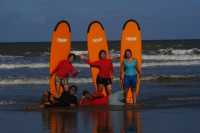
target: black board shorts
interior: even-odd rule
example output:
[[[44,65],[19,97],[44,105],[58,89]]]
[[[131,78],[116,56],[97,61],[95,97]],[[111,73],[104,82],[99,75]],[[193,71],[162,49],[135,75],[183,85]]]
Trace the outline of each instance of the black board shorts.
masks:
[[[103,84],[105,86],[112,84],[112,82],[111,78],[105,78],[97,76],[96,83],[99,84]]]

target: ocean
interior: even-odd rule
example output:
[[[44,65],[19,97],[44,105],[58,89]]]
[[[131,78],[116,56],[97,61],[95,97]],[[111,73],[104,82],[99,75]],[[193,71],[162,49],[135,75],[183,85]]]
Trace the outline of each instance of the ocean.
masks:
[[[181,133],[194,131],[196,132],[200,131],[198,127],[197,121],[199,121],[200,89],[200,40],[150,40],[148,41],[143,41],[143,51],[142,56],[143,60],[142,67],[141,94],[137,103],[144,104],[144,108],[140,110],[118,111],[109,110],[105,111],[87,111],[57,112],[48,111],[36,112],[23,110],[23,108],[29,105],[37,104],[40,100],[42,93],[48,89],[49,69],[49,55],[50,43],[46,42],[34,43],[21,42],[17,43],[0,43],[0,125],[7,125],[0,128],[7,133],[16,131],[23,132],[51,132],[56,133],[67,132],[78,133],[82,131],[86,132],[101,133],[105,132],[110,133],[121,132],[163,132],[181,132]],[[81,71],[78,77],[70,80],[70,84],[74,84],[78,86],[78,95],[79,97],[84,89],[91,91],[94,89],[91,83],[89,66],[83,62],[77,59],[74,66]],[[72,51],[76,54],[87,54],[86,42],[72,42]],[[114,75],[113,92],[120,90],[119,79],[119,61],[114,61]],[[109,41],[109,49],[112,56],[119,56],[120,41]],[[13,128],[9,128],[9,122],[13,123]],[[187,126],[183,126],[186,120]],[[17,122],[22,120],[22,123]],[[25,126],[20,125],[25,123]]]

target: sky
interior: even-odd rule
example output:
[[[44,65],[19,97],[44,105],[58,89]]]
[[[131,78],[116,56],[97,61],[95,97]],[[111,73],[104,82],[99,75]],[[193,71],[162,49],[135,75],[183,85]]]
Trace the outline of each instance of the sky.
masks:
[[[93,20],[97,20],[101,21],[105,28],[106,33],[108,40],[119,40],[123,23],[128,19],[135,19],[140,23],[142,31],[142,36],[143,40],[173,39],[196,39],[200,38],[200,0],[0,0],[0,42],[27,42],[50,41],[53,28],[59,20],[66,20],[70,23],[72,30],[72,41],[82,41],[86,40],[86,32],[88,24]]]

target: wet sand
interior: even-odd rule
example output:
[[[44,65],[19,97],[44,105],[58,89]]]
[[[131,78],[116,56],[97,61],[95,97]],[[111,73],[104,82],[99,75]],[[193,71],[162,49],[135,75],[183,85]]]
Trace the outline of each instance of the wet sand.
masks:
[[[12,133],[16,132],[25,133],[81,133],[142,133],[177,133],[200,132],[199,125],[199,121],[200,117],[199,113],[200,111],[200,107],[194,106],[188,107],[184,107],[170,108],[164,109],[160,108],[156,109],[150,109],[134,111],[134,110],[115,111],[103,110],[93,110],[67,111],[45,110],[39,112],[31,111],[33,112],[23,111],[6,111],[0,110],[0,124],[1,130],[5,133]]]

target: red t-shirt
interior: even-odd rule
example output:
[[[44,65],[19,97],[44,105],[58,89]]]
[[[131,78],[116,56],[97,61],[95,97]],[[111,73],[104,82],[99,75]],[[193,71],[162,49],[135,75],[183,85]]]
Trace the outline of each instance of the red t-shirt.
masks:
[[[109,98],[107,97],[109,96],[105,96],[105,97],[98,98],[86,99],[81,99],[80,104],[82,106],[90,106],[93,105],[91,106],[100,105],[108,105]]]
[[[111,78],[111,77],[113,73],[113,68],[112,61],[109,59],[102,59],[104,60],[100,60],[93,62],[91,62],[87,61],[87,63],[94,67],[100,68],[99,69],[99,71],[98,76],[104,78]]]
[[[77,72],[73,66],[72,63],[67,60],[63,60],[61,61],[60,61],[57,67],[53,70],[51,74],[54,74],[56,72],[58,77],[61,79],[66,78],[70,76],[76,76],[77,74]]]

